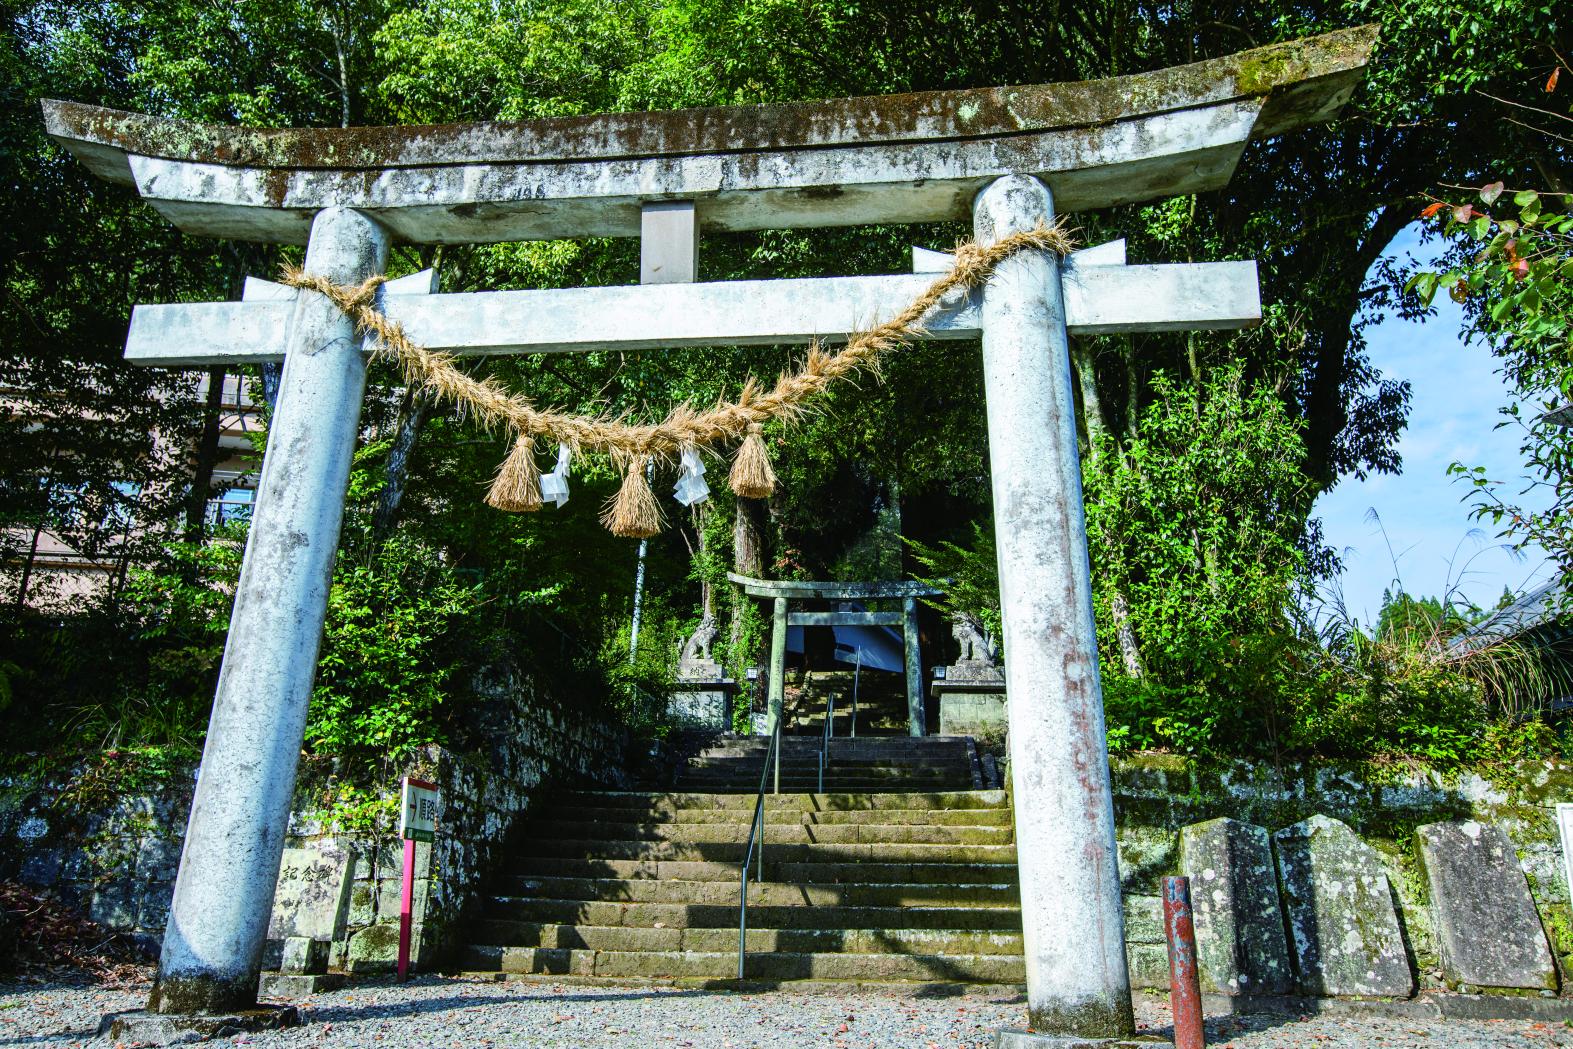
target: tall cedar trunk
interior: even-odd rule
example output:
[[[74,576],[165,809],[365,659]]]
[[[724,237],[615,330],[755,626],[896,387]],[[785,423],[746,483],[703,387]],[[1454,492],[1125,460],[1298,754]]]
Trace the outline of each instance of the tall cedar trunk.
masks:
[[[429,399],[419,390],[412,388],[406,390],[396,425],[395,437],[390,448],[385,471],[384,482],[373,520],[373,541],[380,545],[391,531],[398,518],[398,512],[406,487],[412,453],[422,426],[429,410]]]
[[[702,563],[708,550],[708,540],[706,528],[707,517],[711,510],[709,502],[691,506],[690,511],[691,523],[695,533],[697,555]],[[714,588],[709,578],[701,578],[701,605],[702,619],[714,619]]]
[[[208,386],[205,400],[202,429],[193,458],[192,469],[192,482],[185,515],[185,538],[192,542],[200,541],[204,530],[206,509],[218,456],[221,418],[226,371],[221,367],[212,369],[207,374]]]
[[[1122,358],[1126,382],[1125,429],[1126,436],[1133,438],[1138,435],[1139,429],[1140,395],[1140,386],[1135,357],[1134,339],[1128,335],[1124,339]]]
[[[1088,431],[1089,462],[1097,463],[1100,440],[1108,433],[1106,419],[1097,383],[1094,354],[1087,340],[1077,339],[1071,342],[1071,354],[1082,396],[1083,413]],[[1125,672],[1134,679],[1144,677],[1144,671],[1139,646],[1130,622],[1128,601],[1118,583],[1110,582],[1110,614]]]
[[[23,563],[23,568],[18,584],[17,593],[14,606],[18,614],[25,606],[26,595],[30,584],[37,557],[38,547],[44,525],[40,522],[33,528],[29,550],[26,558]]]
[[[432,401],[423,387],[406,388],[395,428],[395,435],[384,471],[384,484],[373,519],[373,543],[379,546],[391,532],[399,518],[399,510],[406,488],[413,451],[432,408]],[[421,250],[421,268],[436,266],[441,248],[429,246]]]
[[[270,411],[276,411],[282,372],[282,362],[264,362],[259,367],[259,374],[262,396]]]
[[[1090,457],[1096,455],[1094,436],[1108,433],[1108,426],[1096,384],[1094,353],[1085,339],[1076,339],[1071,342],[1072,361],[1081,391],[1084,421],[1087,431]]]
[[[765,501],[739,497],[735,499],[732,569],[739,574],[758,578],[763,575],[764,558],[764,531]],[[733,659],[737,658],[744,630],[743,607],[748,598],[739,591],[734,596],[730,636]],[[747,653],[744,657],[753,662],[758,653]]]

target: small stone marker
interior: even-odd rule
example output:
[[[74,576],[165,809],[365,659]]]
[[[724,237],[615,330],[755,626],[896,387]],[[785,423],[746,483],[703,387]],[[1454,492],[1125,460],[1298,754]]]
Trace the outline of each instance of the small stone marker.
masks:
[[[1414,992],[1414,983],[1388,881],[1376,851],[1359,839],[1346,824],[1319,814],[1273,834],[1292,947],[1302,991],[1315,996],[1371,995],[1408,997]]]
[[[1444,979],[1452,986],[1556,990],[1557,984],[1555,967],[1527,881],[1518,864],[1514,847],[1500,827],[1471,820],[1430,824],[1416,828],[1416,839],[1429,890]]]
[[[1260,826],[1224,818],[1186,826],[1180,831],[1181,869],[1190,879],[1202,989],[1205,993],[1283,995],[1294,991],[1294,977],[1285,936],[1276,875],[1268,832]]]
[[[350,856],[336,845],[324,844],[306,848],[286,848],[284,853],[267,934],[270,939],[304,938],[311,940],[331,941],[340,935],[346,915],[350,885]]]
[[[333,843],[320,843],[312,847],[285,849],[268,930],[268,938],[284,940],[279,972],[262,973],[259,980],[259,997],[297,998],[341,986],[342,976],[327,973],[330,943],[344,933],[351,883],[349,854]]]

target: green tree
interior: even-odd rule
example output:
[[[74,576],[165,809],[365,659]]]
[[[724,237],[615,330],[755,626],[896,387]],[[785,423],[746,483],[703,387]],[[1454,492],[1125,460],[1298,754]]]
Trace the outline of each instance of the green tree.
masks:
[[[1489,475],[1485,467],[1454,463],[1449,470],[1467,485],[1475,517],[1489,522],[1520,548],[1533,544],[1545,550],[1560,570],[1564,594],[1573,593],[1573,443],[1573,270],[1573,212],[1568,209],[1569,193],[1557,160],[1565,151],[1566,137],[1556,129],[1573,125],[1573,119],[1553,108],[1564,72],[1573,77],[1573,71],[1559,55],[1543,85],[1546,105],[1518,103],[1522,125],[1540,135],[1535,167],[1554,190],[1509,189],[1500,178],[1461,199],[1437,199],[1422,211],[1451,246],[1451,269],[1416,273],[1405,287],[1427,308],[1441,290],[1464,306],[1468,332],[1481,337],[1498,359],[1509,391],[1501,425],[1518,430],[1527,484]]]
[[[1224,739],[1241,746],[1255,733],[1276,731],[1270,717],[1278,700],[1274,663],[1284,658],[1293,627],[1287,614],[1306,575],[1300,506],[1305,486],[1303,427],[1290,414],[1272,385],[1246,382],[1241,365],[1219,367],[1194,391],[1160,373],[1153,379],[1154,398],[1141,412],[1134,435],[1116,447],[1111,437],[1083,471],[1089,542],[1103,653],[1121,653],[1112,596],[1122,594],[1145,674],[1137,680],[1105,661],[1110,723],[1134,744],[1205,751]]]
[[[1273,558],[1250,576],[1221,550],[1179,582],[1200,602],[1236,567],[1258,597],[1316,560],[1308,514],[1316,493],[1347,474],[1392,469],[1408,393],[1368,361],[1359,329],[1393,300],[1404,273],[1370,269],[1430,186],[1500,177],[1524,185],[1561,155],[1508,120],[1508,105],[1545,79],[1549,53],[1501,46],[1525,26],[1566,54],[1567,12],[1548,0],[1509,4],[1343,0],[1308,5],[1095,3],[1055,11],[1017,0],[924,3],[757,0],[345,0],[325,6],[282,0],[74,5],[52,0],[5,2],[0,159],[13,192],[0,203],[0,380],[21,399],[65,396],[58,418],[41,431],[16,413],[0,418],[0,512],[11,536],[55,522],[65,498],[87,507],[75,541],[181,570],[157,527],[138,534],[142,547],[114,546],[99,509],[136,495],[145,522],[175,521],[189,501],[190,461],[155,462],[148,434],[175,431],[197,441],[202,416],[181,377],[127,368],[117,354],[131,303],[229,297],[241,275],[271,272],[282,252],[208,243],[177,234],[123,190],[96,182],[43,138],[34,107],[40,94],[221,122],[295,125],[514,118],[1102,77],[1167,66],[1370,19],[1383,23],[1383,49],[1342,122],[1250,145],[1228,189],[1078,218],[1088,240],[1125,234],[1138,261],[1261,259],[1266,325],[1251,333],[1104,339],[1078,347],[1077,366],[1093,480],[1117,495],[1099,528],[1113,542],[1106,591],[1125,600],[1129,640],[1152,665],[1151,687],[1192,688],[1176,645],[1210,651],[1228,623],[1275,625],[1264,603],[1234,614],[1213,603],[1186,636],[1188,609],[1164,596],[1126,552],[1145,543],[1178,557],[1173,530],[1142,507],[1206,508],[1170,423],[1240,390],[1239,428],[1295,430],[1303,455],[1276,459],[1231,518],[1268,522],[1246,544]],[[524,652],[554,649],[565,663],[584,665],[627,616],[635,548],[601,531],[593,513],[616,481],[606,463],[580,463],[565,510],[509,519],[480,506],[477,489],[503,453],[500,443],[426,409],[386,370],[373,373],[342,561],[365,606],[396,620],[417,596],[382,551],[406,549],[479,582],[478,617]],[[877,519],[928,545],[964,538],[987,514],[983,400],[975,349],[922,347],[896,357],[882,382],[837,392],[805,426],[769,435],[784,485],[762,515],[719,494],[704,534],[741,521],[739,549],[768,532],[770,571],[828,572]],[[659,413],[676,400],[708,401],[788,361],[778,348],[586,356],[475,363],[541,402],[575,410]],[[889,272],[903,268],[909,243],[943,248],[966,229],[951,227],[706,234],[705,279]],[[592,241],[400,252],[399,269],[437,263],[448,291],[632,282],[637,264],[632,244]],[[691,520],[651,543],[651,593],[670,609],[690,608],[716,563],[691,570]],[[1224,669],[1197,663],[1196,679],[1244,662],[1227,651]],[[1124,476],[1138,460],[1154,479]],[[115,428],[80,423],[113,416]]]

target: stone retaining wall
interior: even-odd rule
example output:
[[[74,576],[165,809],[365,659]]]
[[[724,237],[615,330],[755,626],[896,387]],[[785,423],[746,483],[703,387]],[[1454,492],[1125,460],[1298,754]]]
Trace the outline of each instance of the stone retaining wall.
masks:
[[[1158,887],[1163,874],[1191,873],[1197,895],[1219,896],[1237,875],[1205,856],[1220,841],[1243,840],[1261,855],[1238,869],[1256,868],[1254,887],[1243,891],[1240,917],[1216,908],[1201,924],[1250,939],[1251,914],[1279,899],[1292,953],[1303,948],[1305,914],[1315,917],[1315,900],[1295,912],[1282,866],[1285,850],[1319,834],[1348,839],[1338,855],[1366,864],[1367,898],[1390,892],[1400,943],[1379,945],[1407,966],[1414,990],[1469,984],[1459,976],[1481,960],[1461,957],[1476,924],[1498,919],[1452,913],[1431,886],[1467,884],[1468,870],[1438,867],[1449,842],[1494,840],[1464,820],[1502,829],[1513,855],[1496,871],[1522,871],[1527,891],[1517,924],[1539,920],[1551,949],[1553,977],[1540,993],[1566,987],[1573,964],[1573,920],[1554,813],[1558,801],[1573,801],[1573,770],[1541,763],[1489,776],[1355,769],[1324,764],[1211,766],[1177,757],[1137,756],[1114,761],[1117,824],[1133,978],[1141,986],[1167,986]],[[496,682],[489,753],[463,756],[434,751],[423,770],[440,784],[444,800],[437,843],[417,846],[414,943],[418,967],[438,961],[514,823],[544,784],[626,785],[627,739],[597,717],[575,716],[532,703],[525,684]],[[161,791],[139,792],[84,815],[70,811],[51,790],[0,782],[0,876],[51,888],[107,926],[156,942],[162,932],[190,798],[189,776]],[[276,934],[319,939],[332,966],[361,972],[391,966],[396,944],[401,858],[394,840],[330,834],[319,818],[301,812],[292,821],[289,854],[275,911]],[[289,874],[309,867],[320,898],[304,898]],[[1203,962],[1256,947],[1202,943]],[[1230,986],[1224,962],[1214,962],[1214,990],[1245,992],[1258,988]],[[1223,817],[1261,829],[1199,827]],[[1274,979],[1295,980],[1303,959],[1287,975],[1258,967]],[[1182,856],[1182,835],[1193,858]]]
[[[433,747],[414,769],[439,784],[442,800],[437,841],[417,844],[413,944],[417,966],[430,965],[439,956],[513,826],[540,792],[558,786],[622,786],[628,765],[630,737],[601,711],[577,711],[538,700],[531,682],[503,672],[477,684],[490,701],[479,705],[488,720],[474,734],[489,743],[483,752],[459,755]],[[162,938],[190,805],[195,769],[189,769],[153,788],[143,786],[110,801],[89,805],[62,794],[60,785],[18,779],[0,780],[0,878],[51,890],[110,929],[133,934],[153,950]],[[317,792],[307,783],[298,791],[275,908],[266,965],[277,966],[283,934],[321,941],[332,966],[361,971],[389,968],[396,955],[403,847],[390,835],[336,833],[311,806]],[[386,796],[397,796],[396,781],[385,788]]]
[[[1181,829],[1225,817],[1260,827],[1275,837],[1271,853],[1282,871],[1286,834],[1314,816],[1330,817],[1346,825],[1368,846],[1394,900],[1402,951],[1417,990],[1461,986],[1438,943],[1438,921],[1450,918],[1431,891],[1416,832],[1424,826],[1472,821],[1501,828],[1511,845],[1518,870],[1522,872],[1564,989],[1573,966],[1573,917],[1555,815],[1557,802],[1573,802],[1573,769],[1556,763],[1536,763],[1487,776],[1471,773],[1452,776],[1393,768],[1361,769],[1318,763],[1290,763],[1277,767],[1240,763],[1218,766],[1170,756],[1139,755],[1114,761],[1115,809],[1134,976],[1147,986],[1167,986],[1167,969],[1162,952],[1159,885],[1164,874],[1188,873],[1193,878],[1193,899],[1211,887],[1201,885],[1203,870],[1185,870],[1180,848]],[[1473,932],[1484,941],[1502,934],[1489,926]],[[1290,932],[1294,932],[1293,912],[1286,910]]]

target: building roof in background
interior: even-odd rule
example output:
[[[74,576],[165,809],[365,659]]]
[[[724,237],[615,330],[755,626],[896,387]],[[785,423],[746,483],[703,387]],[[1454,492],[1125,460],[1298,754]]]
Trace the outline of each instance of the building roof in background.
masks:
[[[1559,576],[1523,594],[1514,602],[1452,640],[1449,647],[1456,650],[1476,645],[1518,637],[1554,624],[1565,596],[1563,581]],[[1565,625],[1556,630],[1557,637],[1549,640],[1558,640],[1569,633]]]

